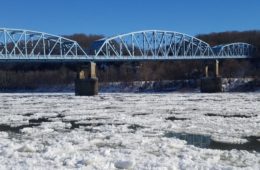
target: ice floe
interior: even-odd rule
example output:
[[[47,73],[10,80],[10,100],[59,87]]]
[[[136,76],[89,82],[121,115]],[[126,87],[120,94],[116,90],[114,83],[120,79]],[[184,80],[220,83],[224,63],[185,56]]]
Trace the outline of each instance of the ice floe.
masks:
[[[0,94],[0,169],[113,169],[237,169],[241,168],[250,169],[260,169],[260,93],[230,93],[212,94],[190,93],[104,93],[93,97],[78,97],[71,93],[60,93],[10,94]]]

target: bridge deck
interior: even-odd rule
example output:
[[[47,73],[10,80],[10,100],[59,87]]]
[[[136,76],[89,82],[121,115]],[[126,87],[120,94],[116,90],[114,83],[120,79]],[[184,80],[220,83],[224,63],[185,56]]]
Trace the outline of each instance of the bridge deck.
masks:
[[[145,56],[147,57],[141,56],[134,56],[136,57],[124,56],[120,57],[114,56],[87,56],[83,55],[75,57],[76,56],[69,56],[65,57],[57,56],[51,56],[47,58],[45,57],[47,56],[41,56],[41,55],[36,57],[34,56],[25,57],[21,56],[22,57],[16,56],[11,56],[3,58],[0,58],[0,62],[25,62],[23,63],[30,62],[69,62],[73,63],[80,62],[87,62],[91,61],[96,62],[104,62],[125,61],[159,61],[180,60],[209,60],[230,59],[250,59],[250,57],[246,56],[207,56],[209,57],[201,56]]]

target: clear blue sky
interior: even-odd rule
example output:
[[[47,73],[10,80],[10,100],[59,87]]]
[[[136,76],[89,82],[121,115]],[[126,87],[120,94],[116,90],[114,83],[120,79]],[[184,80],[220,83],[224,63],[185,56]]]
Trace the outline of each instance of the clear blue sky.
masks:
[[[5,0],[5,2],[1,2],[1,12],[0,19],[1,23],[0,27],[15,28],[22,28],[46,32],[61,35],[66,35],[75,33],[96,34],[102,34],[108,36],[115,34],[147,29],[159,29],[176,31],[194,35],[201,33],[219,32],[223,31],[232,30],[244,31],[242,30],[260,29],[260,0],[170,0]]]

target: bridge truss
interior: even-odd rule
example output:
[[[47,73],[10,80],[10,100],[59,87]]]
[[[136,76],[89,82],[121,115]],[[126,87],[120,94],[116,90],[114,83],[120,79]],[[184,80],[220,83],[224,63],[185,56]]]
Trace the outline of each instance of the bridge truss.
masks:
[[[134,32],[120,35],[106,39],[102,39],[96,42],[95,46],[96,50],[96,58],[100,58],[118,60],[155,60],[179,59],[208,58],[213,58],[214,54],[210,46],[205,42],[194,37],[184,34],[176,32],[165,31],[151,30],[146,31]]]
[[[232,43],[228,44],[220,45],[213,47],[213,51],[215,52],[216,56],[223,57],[223,58],[231,56],[236,56],[237,58],[242,57],[240,58],[251,57],[253,55],[256,49],[255,48],[253,45],[246,43],[238,42],[236,43]]]
[[[133,32],[103,39],[97,41],[93,44],[92,49],[87,50],[82,48],[76,41],[60,36],[34,31],[18,29],[14,29],[0,28],[0,62],[43,62],[77,62],[100,61],[120,61],[163,60],[174,60],[197,59],[209,59],[240,58],[247,58],[251,57],[255,48],[251,45],[246,43],[235,43],[217,46],[212,48],[209,44],[195,37],[186,34],[170,31],[152,30]],[[94,54],[87,53],[87,51],[94,51]]]
[[[55,60],[78,59],[83,58],[85,59],[89,57],[84,50],[80,46],[77,42],[63,37],[49,34],[46,33],[27,30],[12,29],[0,28],[0,60]]]

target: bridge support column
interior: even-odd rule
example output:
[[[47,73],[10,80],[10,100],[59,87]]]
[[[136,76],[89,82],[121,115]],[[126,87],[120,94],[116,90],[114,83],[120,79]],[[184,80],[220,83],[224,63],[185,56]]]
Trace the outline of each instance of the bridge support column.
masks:
[[[88,64],[81,67],[77,74],[77,77],[75,81],[75,95],[78,96],[93,96],[98,94],[98,79],[96,76],[96,64],[92,62],[88,63]]]
[[[217,59],[215,62],[215,77],[219,77],[219,61]]]
[[[217,59],[214,64],[215,69],[214,72],[214,76],[210,77],[208,75],[208,66],[205,67],[205,77],[201,79],[201,86],[200,86],[202,94],[203,93],[213,93],[222,92],[222,80],[220,76],[219,75],[219,62]]]
[[[205,77],[208,77],[208,65],[206,65],[205,68]]]

